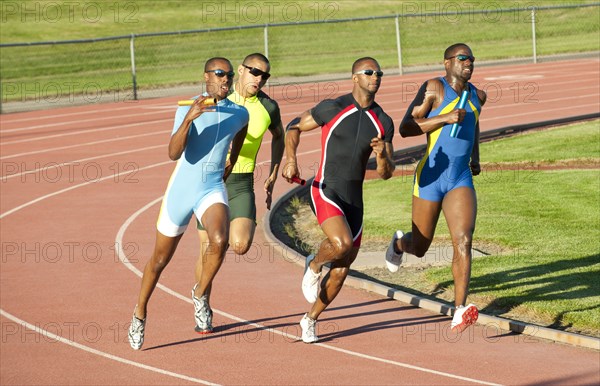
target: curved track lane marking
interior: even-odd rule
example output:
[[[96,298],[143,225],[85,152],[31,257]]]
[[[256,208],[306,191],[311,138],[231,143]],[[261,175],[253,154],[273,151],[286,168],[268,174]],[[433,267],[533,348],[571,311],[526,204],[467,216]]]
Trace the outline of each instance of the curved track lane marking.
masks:
[[[30,324],[1,309],[0,314],[14,321],[21,323],[40,334],[56,339],[61,342],[86,351],[118,361],[153,371],[164,372],[164,374],[205,384],[211,384],[206,381],[185,376],[148,366],[93,349],[75,342],[58,336]],[[321,343],[315,343],[313,345],[361,358],[432,374],[464,381],[486,385],[499,386],[499,384],[483,381],[408,364],[377,357]],[[0,219],[27,207],[51,197],[82,187],[105,180],[114,178],[114,176],[107,176],[95,181],[89,181],[42,196],[0,214]],[[217,313],[232,320],[236,321],[289,338],[300,339],[300,337],[254,323],[217,309],[212,310]],[[117,233],[116,242],[120,243],[127,228],[139,215],[161,200],[162,196],[147,204],[136,212],[125,221]],[[120,261],[130,270],[140,278],[143,273],[130,263],[119,243],[117,250]],[[191,299],[163,285],[158,282],[157,287],[169,294],[191,304]],[[174,161],[166,161],[160,163],[149,165],[138,170],[139,171],[161,166],[172,163]],[[121,176],[129,174],[134,171],[125,171],[117,174]]]
[[[171,131],[165,130],[161,130],[163,131],[154,132],[114,138],[90,142],[83,143],[72,145],[65,146],[52,148],[48,148],[40,150],[4,156],[0,158],[0,160],[8,159],[26,155],[32,155],[67,149],[82,146],[97,145],[95,144],[131,139],[137,139],[137,138],[161,134],[167,135]],[[303,134],[303,138],[316,135],[320,135],[320,132],[310,133]],[[271,140],[263,142],[264,145],[269,145],[272,141]],[[0,143],[0,145],[4,145],[4,143]],[[65,136],[69,136],[66,133]],[[301,155],[300,153],[297,155]]]
[[[373,356],[321,343],[314,343],[313,346],[317,346],[352,356],[379,362],[409,369],[464,381],[486,385],[493,385],[497,386],[498,384],[452,374],[417,366]],[[123,237],[126,230],[138,216],[162,200],[163,196],[161,196],[147,204],[131,215],[123,224],[120,228],[116,236],[115,241],[116,248],[120,261],[130,270],[136,275],[141,278],[143,273],[133,265],[128,259],[122,248]],[[275,329],[269,328],[263,325],[246,320],[220,310],[213,308],[213,312],[230,319],[268,332],[280,335],[288,339],[300,340],[301,337]],[[173,290],[159,282],[156,286],[168,294],[186,302],[192,304],[191,299]]]
[[[102,181],[119,177],[123,176],[140,171],[173,163],[174,162],[169,160],[159,163],[150,165],[140,168],[136,170],[128,170],[114,175],[102,177],[93,181],[89,181],[76,185],[51,193],[39,197],[33,200],[27,202],[12,209],[0,214],[0,220],[7,216],[20,210],[51,197],[56,196],[69,191],[92,184],[98,183]]]
[[[38,168],[17,173],[8,175],[0,176],[0,181],[4,182],[11,178],[47,171],[47,170],[61,167],[89,161],[109,157],[124,155],[147,150],[151,150],[164,147],[164,144],[159,145],[144,147],[136,149],[119,152],[105,154],[97,156],[85,158],[80,159],[61,163],[57,163],[42,168]]]
[[[0,314],[8,319],[37,333],[51,339],[87,352],[93,354],[112,360],[125,364],[176,378],[196,383],[207,385],[217,385],[217,384],[204,380],[187,376],[133,361],[104,352],[76,342],[58,335],[52,333],[29,323],[1,309],[0,310]]]
[[[76,131],[72,131],[64,133],[44,136],[38,136],[33,138],[4,142],[1,144],[7,145],[38,141],[54,138],[58,138],[75,135],[92,133],[96,132],[100,132],[112,130],[120,130],[120,129],[157,123],[169,121],[172,121],[172,119],[158,119],[160,120],[155,120],[125,124],[103,127],[95,129],[87,129]]]
[[[552,109],[537,110],[541,113],[552,112],[564,110],[572,110],[575,108],[572,106],[567,106],[569,107],[551,108]],[[511,117],[527,116],[531,116],[531,112],[523,112],[525,113],[521,113],[515,114],[511,113]],[[598,103],[594,103],[592,104],[583,104],[576,106],[583,108],[591,106],[598,106]],[[485,122],[486,122],[497,120],[505,118],[503,117],[497,116],[499,117],[492,117],[485,120]]]
[[[96,109],[90,109],[86,110],[73,112],[66,112],[57,114],[49,115],[44,115],[44,119],[55,118],[60,118],[78,115],[86,115],[87,119],[90,115],[94,116],[95,113],[103,114],[107,113],[106,108]],[[30,121],[34,120],[40,120],[39,116],[28,117],[22,118],[16,118],[9,116],[0,116],[0,118],[3,122],[7,124]],[[111,112],[119,111],[124,110],[130,110],[133,106],[126,106],[122,107],[115,107],[110,109]],[[15,114],[23,114],[34,113],[38,111],[43,111],[47,112],[50,110],[36,110],[21,112]],[[77,107],[82,107],[80,106],[71,106],[66,108]],[[5,131],[0,130],[0,134],[4,133]],[[104,118],[98,118],[93,120],[99,120]],[[176,105],[173,105],[175,110]],[[123,103],[127,103],[125,100]],[[87,107],[90,105],[84,105]],[[140,107],[139,105],[134,107]]]
[[[16,154],[0,157],[0,160],[14,158],[27,155],[31,155],[50,152],[55,151],[62,150],[84,146],[96,145],[98,144],[123,140],[136,138],[149,136],[161,134],[165,134],[167,132],[164,130],[161,131],[148,133],[129,136],[108,139],[77,144],[40,150]]]
[[[1,134],[5,134],[9,133],[18,132],[30,131],[42,128],[46,128],[59,126],[63,126],[75,124],[80,124],[83,122],[80,120],[73,121],[65,121],[54,123],[38,125],[34,126],[22,127],[11,129],[4,130],[0,132]],[[151,114],[158,114],[162,112],[152,112],[150,113],[146,112],[143,113],[129,114],[114,116],[110,119],[117,119],[137,117],[140,116],[145,117]],[[107,118],[103,118],[91,119],[86,119],[86,122],[104,121]],[[118,126],[112,127],[117,128]],[[128,125],[123,125],[124,127]],[[96,129],[92,131],[97,131]]]
[[[9,319],[26,327],[40,334],[56,340],[60,342],[82,350],[91,353],[113,360],[151,371],[201,384],[212,385],[216,384],[201,379],[189,377],[184,375],[175,373],[162,369],[146,365],[123,358],[101,351],[97,350],[62,337],[35,326],[13,315],[0,308],[0,315],[4,316]],[[86,182],[67,188],[45,195],[21,205],[1,214],[0,219],[43,200],[60,194],[104,180],[115,178],[112,176],[108,176],[97,180]],[[138,170],[144,170],[172,163],[174,161],[165,161],[165,162],[149,165]],[[130,174],[134,171],[127,171],[117,174],[120,176]]]
[[[39,198],[32,201],[10,211],[0,215],[0,218],[4,218],[9,214],[13,213],[20,209],[22,209],[36,202],[40,201],[45,198]],[[0,315],[4,316],[12,320],[21,320],[17,318],[0,309]],[[61,194],[57,192],[44,197],[46,198],[59,194]],[[344,352],[347,350],[339,349],[332,347],[332,349],[338,351]],[[71,190],[76,187],[73,187],[68,189],[64,189],[61,193],[65,192]],[[159,165],[153,165],[146,167],[142,168],[145,169]],[[37,328],[33,328],[33,330],[39,332],[37,333],[42,333]],[[75,347],[80,347],[77,343]],[[133,366],[137,365],[134,361]],[[31,324],[27,324],[28,329],[30,325]],[[51,336],[51,333],[46,336]],[[122,173],[123,175],[128,173]],[[99,181],[93,181],[94,183]],[[184,300],[188,301],[187,298]],[[150,368],[149,366],[146,368]],[[319,345],[323,346],[322,344]]]

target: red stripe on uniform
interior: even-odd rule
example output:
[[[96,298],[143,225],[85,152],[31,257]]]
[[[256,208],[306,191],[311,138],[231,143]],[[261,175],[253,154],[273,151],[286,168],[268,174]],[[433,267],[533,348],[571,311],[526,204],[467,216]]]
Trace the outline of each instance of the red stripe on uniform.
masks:
[[[376,127],[380,134],[381,139],[384,139],[385,133],[384,129],[382,124],[373,110],[368,110],[367,112],[372,119],[376,124]]]
[[[344,214],[340,208],[334,205],[329,200],[325,200],[323,192],[320,188],[318,182],[313,182],[313,186],[311,188],[311,197],[319,225],[329,218],[335,216],[344,216]]]
[[[320,166],[315,177],[315,181],[322,181],[323,176],[322,171],[325,165],[324,164],[326,155],[327,145],[328,139],[331,131],[339,122],[342,116],[352,109],[357,109],[353,104],[347,107],[341,111],[331,120],[322,126],[321,145],[322,151],[320,159]]]

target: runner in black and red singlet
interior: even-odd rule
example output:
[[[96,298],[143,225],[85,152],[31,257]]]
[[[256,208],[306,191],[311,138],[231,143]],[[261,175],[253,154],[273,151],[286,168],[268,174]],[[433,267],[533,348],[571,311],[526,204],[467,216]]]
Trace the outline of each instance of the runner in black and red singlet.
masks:
[[[312,207],[320,225],[327,238],[321,244],[317,254],[308,257],[302,288],[305,298],[313,304],[312,308],[301,320],[303,342],[310,343],[318,341],[315,330],[317,318],[338,294],[347,275],[350,266],[357,256],[361,241],[363,213],[362,186],[369,157],[375,151],[378,174],[385,180],[392,176],[394,165],[391,159],[393,152],[392,141],[394,129],[392,120],[373,99],[381,84],[382,71],[376,60],[368,56],[355,61],[352,67],[353,91],[334,100],[325,100],[290,123],[286,135],[286,155],[287,161],[283,174],[288,181],[300,176],[295,157],[301,132],[307,131],[322,127],[321,141],[322,151],[319,167],[311,188]],[[331,262],[331,269],[322,281],[320,294],[318,290],[322,266]]]
[[[322,152],[319,166],[311,191],[311,203],[320,224],[332,216],[345,216],[352,234],[354,246],[359,247],[361,242],[363,209],[362,188],[368,159],[372,152],[371,143],[373,139],[390,143],[393,135],[393,121],[375,102],[367,108],[362,108],[350,93],[333,100],[325,100],[312,109],[310,113],[315,122],[322,127]]]

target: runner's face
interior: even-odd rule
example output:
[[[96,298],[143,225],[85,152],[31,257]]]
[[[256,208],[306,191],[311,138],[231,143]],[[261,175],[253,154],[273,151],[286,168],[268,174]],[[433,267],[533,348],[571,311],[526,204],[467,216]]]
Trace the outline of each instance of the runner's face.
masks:
[[[210,96],[215,97],[220,100],[226,98],[233,83],[233,70],[229,61],[215,61],[205,74],[206,88],[207,92]],[[227,73],[231,73],[231,75],[219,76],[213,70],[221,70]]]
[[[453,52],[450,59],[444,59],[446,70],[448,74],[466,81],[470,80],[474,70],[474,60],[470,60],[473,56],[472,52],[469,47],[465,46],[458,46]]]
[[[374,73],[371,75],[362,74],[358,74],[352,75],[354,76],[359,87],[365,91],[371,94],[376,94],[381,84],[382,78]],[[369,60],[363,62],[359,64],[355,70],[355,73],[364,70],[382,71],[381,70],[380,66],[374,61]]]
[[[255,95],[260,91],[267,81],[264,75],[254,75],[250,72],[258,72],[255,70],[259,70],[264,73],[270,73],[270,65],[257,58],[253,58],[248,60],[238,67],[239,78],[238,83],[240,87],[238,90],[243,97],[250,97]]]

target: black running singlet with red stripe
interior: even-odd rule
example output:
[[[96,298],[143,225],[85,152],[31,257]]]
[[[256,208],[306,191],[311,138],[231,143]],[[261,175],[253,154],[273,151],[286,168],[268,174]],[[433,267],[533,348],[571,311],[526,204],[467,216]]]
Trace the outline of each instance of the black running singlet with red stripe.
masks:
[[[325,100],[321,102],[311,110],[311,114],[316,123],[322,126],[321,143],[322,150],[320,162],[311,191],[313,208],[320,224],[328,218],[335,215],[345,215],[355,238],[359,237],[362,230],[362,215],[363,211],[362,188],[368,160],[372,153],[371,140],[376,137],[380,137],[386,142],[391,142],[394,134],[393,121],[375,101],[369,108],[361,108],[350,93],[333,100]]]

